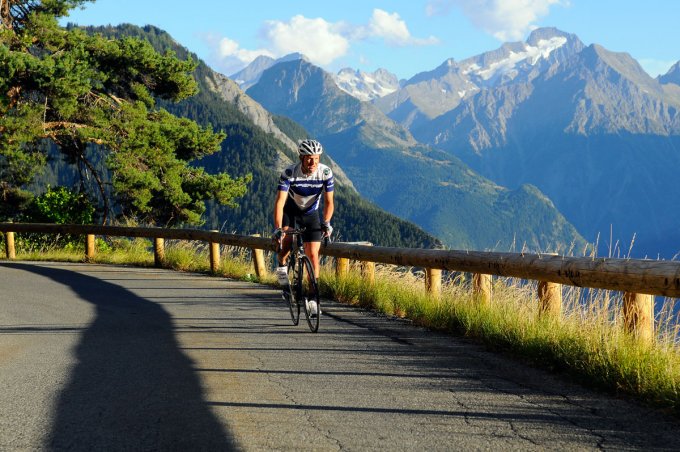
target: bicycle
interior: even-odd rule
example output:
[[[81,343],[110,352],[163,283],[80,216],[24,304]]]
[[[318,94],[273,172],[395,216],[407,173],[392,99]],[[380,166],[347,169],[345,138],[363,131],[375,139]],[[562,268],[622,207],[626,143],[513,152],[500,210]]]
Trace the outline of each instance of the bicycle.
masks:
[[[287,269],[288,285],[283,288],[284,296],[287,300],[291,317],[294,325],[298,325],[300,316],[301,304],[303,305],[306,319],[309,327],[312,332],[317,332],[321,315],[320,301],[318,284],[310,258],[305,254],[303,245],[302,234],[305,230],[296,228],[285,232],[286,235],[292,235],[295,241],[295,246],[292,247],[288,260]],[[305,302],[305,274],[307,277],[307,299],[316,302],[316,313],[311,312],[310,306]]]

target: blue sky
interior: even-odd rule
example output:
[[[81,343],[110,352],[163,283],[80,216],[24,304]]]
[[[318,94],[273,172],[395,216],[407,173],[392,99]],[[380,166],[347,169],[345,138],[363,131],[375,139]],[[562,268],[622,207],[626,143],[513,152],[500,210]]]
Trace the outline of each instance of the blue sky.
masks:
[[[597,43],[612,51],[630,53],[653,77],[666,72],[680,57],[680,0],[410,0],[396,1],[366,0],[322,1],[295,0],[283,1],[253,0],[242,2],[219,0],[99,0],[73,12],[62,21],[85,25],[150,24],[166,30],[181,44],[196,54],[214,69],[227,75],[234,73],[260,54],[278,57],[297,51],[303,53],[314,63],[334,73],[345,66],[370,72],[383,67],[401,78],[409,78],[420,72],[433,69],[449,58],[460,60],[497,48],[505,41],[524,41],[533,28],[551,26],[576,35],[587,45]]]

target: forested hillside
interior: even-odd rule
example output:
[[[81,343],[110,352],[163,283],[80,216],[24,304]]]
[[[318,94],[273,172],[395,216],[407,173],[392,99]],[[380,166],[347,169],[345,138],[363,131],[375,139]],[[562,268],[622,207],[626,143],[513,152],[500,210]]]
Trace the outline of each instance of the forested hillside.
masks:
[[[194,74],[199,86],[199,93],[193,97],[176,104],[160,101],[161,105],[173,114],[191,119],[202,125],[210,125],[216,130],[224,131],[227,136],[221,145],[220,151],[201,160],[200,164],[210,172],[225,171],[233,177],[253,175],[245,195],[237,200],[239,207],[233,208],[209,203],[205,217],[207,227],[227,232],[268,234],[272,227],[272,209],[278,173],[276,166],[279,153],[283,152],[290,160],[297,159],[296,155],[280,141],[253,124],[252,120],[231,104],[223,100],[211,87],[215,82],[216,74],[201,61]],[[336,194],[336,211],[333,222],[338,238],[344,241],[370,241],[378,245],[387,246],[428,247],[439,246],[440,241],[413,224],[385,212],[363,199],[352,189],[337,189]],[[101,33],[110,37],[133,36],[148,40],[161,53],[171,48],[182,60],[190,55],[187,50],[177,45],[170,35],[152,26],[142,28],[130,25],[122,25],[114,27],[94,27],[86,29],[90,33]],[[302,127],[286,117],[274,117],[276,124],[294,140],[307,134]]]

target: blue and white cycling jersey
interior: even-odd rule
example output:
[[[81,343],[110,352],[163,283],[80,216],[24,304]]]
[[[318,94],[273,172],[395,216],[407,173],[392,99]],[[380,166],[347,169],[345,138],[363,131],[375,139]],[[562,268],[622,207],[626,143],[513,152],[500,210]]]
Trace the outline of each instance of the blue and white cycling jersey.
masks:
[[[332,192],[334,189],[334,183],[332,171],[329,167],[323,164],[319,163],[317,170],[309,175],[305,175],[302,171],[300,163],[287,167],[281,174],[278,186],[278,191],[285,191],[289,193],[288,199],[293,201],[300,211],[306,215],[312,213],[318,209],[322,193],[327,192]]]

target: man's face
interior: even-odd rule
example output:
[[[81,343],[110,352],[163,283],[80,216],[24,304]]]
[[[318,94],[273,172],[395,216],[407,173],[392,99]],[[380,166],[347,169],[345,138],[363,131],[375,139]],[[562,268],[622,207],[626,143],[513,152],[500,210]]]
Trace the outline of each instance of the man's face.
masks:
[[[310,174],[317,170],[319,163],[320,159],[320,155],[305,155],[301,157],[302,167],[303,173]]]

